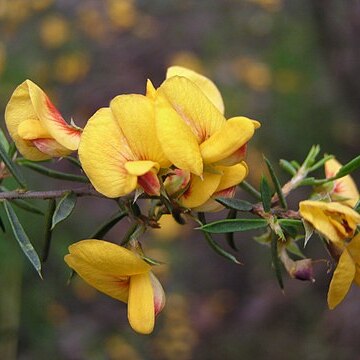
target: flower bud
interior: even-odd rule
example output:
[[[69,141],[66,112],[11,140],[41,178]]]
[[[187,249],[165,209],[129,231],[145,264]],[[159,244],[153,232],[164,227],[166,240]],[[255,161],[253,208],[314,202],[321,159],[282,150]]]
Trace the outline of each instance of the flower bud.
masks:
[[[186,170],[178,169],[173,169],[175,170],[170,170],[170,172],[166,179],[165,178],[164,185],[165,189],[168,195],[176,195],[182,193],[187,187],[190,181],[190,172]]]

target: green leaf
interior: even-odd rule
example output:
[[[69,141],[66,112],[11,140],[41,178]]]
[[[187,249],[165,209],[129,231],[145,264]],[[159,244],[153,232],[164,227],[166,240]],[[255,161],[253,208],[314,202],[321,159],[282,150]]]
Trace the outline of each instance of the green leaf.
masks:
[[[160,265],[164,265],[165,263],[152,258],[148,257],[144,255],[140,255],[141,258],[146,262],[151,265],[156,265],[154,266]]]
[[[9,143],[2,129],[0,127],[0,147],[1,145],[7,154],[9,151]]]
[[[22,188],[26,188],[25,180],[24,179],[17,166],[16,166],[8,155],[6,150],[5,150],[1,144],[0,145],[0,157],[3,162],[14,178],[17,182]]]
[[[46,262],[47,259],[49,254],[52,236],[52,220],[56,207],[56,203],[55,199],[49,199],[48,202],[48,208],[45,219],[45,234],[44,239],[45,237],[43,252],[42,258],[42,262]]]
[[[230,247],[234,250],[237,251],[238,249],[235,243],[234,238],[234,233],[232,232],[230,232],[225,234],[225,238]],[[227,219],[236,219],[237,215],[237,211],[233,209],[231,209],[228,214]]]
[[[89,183],[90,182],[88,178],[84,176],[71,174],[66,173],[54,170],[25,159],[18,159],[17,162],[22,166],[24,166],[37,172],[43,175],[53,178],[69,181],[85,183]]]
[[[271,201],[272,195],[270,187],[268,182],[266,178],[263,176],[261,179],[260,187],[261,199],[264,209],[264,211],[268,213],[270,211],[271,207]]]
[[[360,166],[360,155],[358,156],[347,163],[340,168],[335,177],[337,179],[345,176],[348,175],[359,168]]]
[[[355,206],[354,209],[356,212],[360,213],[360,199]]]
[[[279,259],[277,245],[278,247],[278,239],[275,235],[272,237],[271,246],[271,251],[272,261],[274,268],[277,280],[279,285],[282,290],[284,289],[284,286],[282,276],[280,261]]]
[[[217,221],[201,226],[199,229],[205,232],[210,233],[221,233],[236,232],[240,232],[257,229],[266,227],[268,224],[267,220],[263,219],[227,219],[223,220]]]
[[[101,224],[99,228],[92,233],[89,237],[91,239],[102,239],[110,229],[114,226],[127,215],[127,214],[126,210],[122,212],[118,212],[114,214],[111,218],[107,220],[102,224]]]
[[[0,227],[1,229],[5,234],[6,230],[2,219],[0,216]]]
[[[77,198],[75,194],[72,192],[68,192],[61,198],[56,208],[52,218],[52,223],[51,230],[53,230],[56,225],[64,220],[70,216],[75,207]]]
[[[261,200],[261,196],[260,192],[259,192],[251,185],[247,182],[246,181],[242,181],[239,185],[239,187],[246,191],[257,199],[260,200]]]
[[[75,166],[80,169],[82,169],[82,167],[80,161],[76,158],[72,156],[66,156],[63,158],[67,160]]]
[[[234,210],[247,212],[252,210],[254,205],[249,202],[242,200],[234,198],[217,197],[215,200],[226,207]]]
[[[297,235],[298,234],[298,230],[297,227],[290,225],[281,226],[282,230],[289,236],[294,239]]]
[[[287,209],[287,205],[286,200],[281,187],[280,182],[276,174],[272,165],[268,159],[264,156],[264,159],[268,168],[269,172],[275,188],[275,190],[278,195],[280,204],[282,208]]]
[[[288,161],[283,159],[282,158],[279,162],[280,167],[290,174],[290,175],[294,176],[297,172],[296,168]]]
[[[36,270],[42,279],[41,270],[41,263],[37,253],[36,252],[24,230],[16,214],[11,205],[7,200],[3,200],[4,207],[13,233],[20,246],[22,250]]]
[[[279,224],[282,226],[293,226],[302,227],[302,220],[292,219],[278,219]]]

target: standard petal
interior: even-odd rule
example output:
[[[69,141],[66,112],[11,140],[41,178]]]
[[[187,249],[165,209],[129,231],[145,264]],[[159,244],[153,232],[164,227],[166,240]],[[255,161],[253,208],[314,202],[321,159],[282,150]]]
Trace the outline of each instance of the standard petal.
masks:
[[[22,155],[28,159],[34,161],[39,161],[48,159],[51,157],[42,153],[33,145],[31,141],[25,140],[18,134],[18,126],[24,121],[31,120],[38,121],[38,117],[34,110],[29,94],[28,83],[31,80],[26,80],[16,88],[7,105],[5,112],[5,119],[6,125],[11,137],[14,141],[17,148]]]
[[[330,309],[334,309],[338,304],[342,302],[349,290],[355,275],[356,269],[355,264],[347,250],[345,249],[340,257],[338,264],[334,272],[330,285],[328,295],[328,305]]]
[[[239,164],[228,167],[220,166],[215,168],[220,170],[223,174],[221,178],[221,180],[217,189],[216,188],[216,192],[222,191],[223,190],[234,186],[239,184],[245,179],[248,174],[248,167],[246,163],[244,162],[239,163]]]
[[[157,91],[157,96],[166,99],[171,106],[178,114],[184,122],[189,126],[196,137],[198,143],[200,144],[222,127],[226,121],[224,117],[220,112],[200,89],[199,87],[190,80],[184,77],[174,76],[164,81]]]
[[[224,114],[224,103],[220,92],[216,86],[211,80],[204,76],[199,74],[196,72],[186,68],[179,66],[173,66],[168,68],[166,76],[167,79],[176,76],[180,76],[185,77],[190,80],[198,86],[201,90],[209,99],[222,114]]]
[[[255,129],[253,121],[245,117],[235,117],[226,121],[226,123],[208,139],[199,146],[204,163],[215,163],[230,156],[231,155],[243,146],[250,140],[254,133]]]
[[[129,174],[139,176],[143,175],[149,171],[154,168],[154,170],[158,171],[160,167],[158,163],[152,161],[146,160],[142,161],[127,161],[124,165]]]
[[[150,99],[155,100],[156,96],[156,90],[150,79],[148,79],[146,85],[146,97],[148,97]]]
[[[193,176],[190,182],[190,186],[181,198],[181,205],[188,208],[192,208],[197,207],[203,204],[210,199],[218,187],[221,180],[221,174],[204,173],[202,179],[198,176]]]
[[[134,160],[134,157],[118,124],[109,108],[104,108],[97,111],[89,120],[83,131],[79,148],[79,157],[83,168],[96,190],[108,197],[117,197],[125,195],[135,190],[137,183],[137,176],[129,174],[125,169],[125,163],[130,160]]]
[[[67,124],[57,109],[40,87],[39,87],[34,83],[28,80],[27,84],[29,91],[29,95],[36,114],[41,123],[56,141],[68,149],[73,151],[78,149],[81,134],[81,130]]]
[[[100,269],[96,268],[90,263],[86,261],[81,257],[75,255],[67,254],[64,259],[68,266],[77,272],[80,277],[90,285],[109,296],[126,303],[128,299],[129,280],[129,276],[121,276],[99,270]]]
[[[194,174],[201,175],[203,171],[203,164],[198,143],[195,136],[186,124],[175,111],[164,102],[157,101],[156,110],[156,125],[157,135],[166,156],[174,165],[183,170],[188,170]]]
[[[101,240],[91,239],[83,240],[69,246],[69,257],[74,259],[72,263],[80,262],[88,264],[88,266],[104,273],[116,276],[130,276],[147,272],[151,269],[151,266],[149,265],[134,253],[127,249],[116,244]]]
[[[128,319],[131,326],[136,332],[143,334],[148,334],[152,332],[154,327],[155,322],[154,299],[154,294],[149,272],[143,274],[135,275],[130,277],[130,282],[128,302]]]
[[[354,208],[359,199],[359,192],[355,183],[351,176],[348,175],[344,177],[334,181],[333,193],[347,199],[339,202],[347,205]],[[342,166],[339,162],[334,159],[329,159],[325,164],[325,173],[327,178],[329,178],[336,175],[339,170]]]
[[[360,234],[357,234],[350,242],[347,247],[347,249],[356,264],[360,265]]]
[[[130,94],[132,95],[121,95],[114,98],[110,103],[110,107],[128,143],[138,160],[150,160],[159,163],[161,167],[166,167],[170,166],[170,162],[166,157],[163,151],[156,135],[155,116],[153,101],[142,95]]]

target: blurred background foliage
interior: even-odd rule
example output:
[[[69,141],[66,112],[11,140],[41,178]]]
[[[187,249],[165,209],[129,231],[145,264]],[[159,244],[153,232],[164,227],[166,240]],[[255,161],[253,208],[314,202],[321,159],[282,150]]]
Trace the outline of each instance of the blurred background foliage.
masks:
[[[224,95],[227,116],[244,115],[261,121],[262,127],[249,145],[250,182],[256,185],[263,171],[262,153],[276,162],[280,158],[301,160],[312,143],[320,144],[324,152],[335,153],[340,161],[345,162],[359,153],[360,77],[358,37],[360,24],[360,6],[358,1],[312,0],[170,0],[103,0],[0,0],[0,107],[2,115],[13,89],[28,77],[43,88],[68,120],[72,118],[81,127],[99,107],[106,106],[113,97],[122,93],[144,93],[145,82],[148,77],[158,86],[164,78],[166,68],[173,64],[185,66],[205,74],[214,80]],[[354,289],[338,309],[329,312],[326,306],[326,294],[330,276],[324,263],[316,264],[316,284],[303,283],[288,278],[283,296],[272,273],[269,249],[251,241],[250,234],[236,235],[240,259],[246,266],[236,266],[214,254],[191,224],[181,228],[170,218],[163,218],[162,228],[146,235],[143,242],[147,255],[168,263],[155,269],[167,292],[167,306],[159,317],[154,334],[147,337],[135,335],[126,323],[126,307],[90,288],[76,277],[67,285],[69,272],[62,260],[68,245],[86,237],[117,208],[111,200],[79,199],[74,215],[55,231],[49,260],[44,264],[44,281],[40,281],[21,253],[9,231],[0,235],[0,354],[2,359],[65,359],[74,360],[163,359],[176,360],[203,359],[356,359],[359,353],[360,325],[354,320],[360,318],[359,291]],[[43,246],[43,218],[19,210],[18,214],[39,254]],[[32,189],[53,189],[72,185],[44,179],[27,170],[26,174]],[[306,250],[314,258],[328,258],[315,237]],[[106,236],[107,240],[118,242],[128,226],[125,220]],[[72,171],[71,164],[55,161],[50,166]],[[45,209],[47,205],[39,201],[39,206]]]

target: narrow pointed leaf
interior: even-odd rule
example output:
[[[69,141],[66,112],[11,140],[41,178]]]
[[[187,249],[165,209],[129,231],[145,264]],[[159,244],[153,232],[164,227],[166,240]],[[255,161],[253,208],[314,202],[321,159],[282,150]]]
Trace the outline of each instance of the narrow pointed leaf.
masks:
[[[219,197],[215,199],[215,200],[226,207],[227,208],[239,211],[243,211],[247,212],[252,210],[253,208],[253,204],[244,200],[237,199],[235,198],[231,198]]]
[[[291,175],[294,176],[297,172],[296,168],[288,161],[283,159],[282,158],[279,162],[280,167]]]
[[[0,227],[1,229],[5,234],[6,230],[2,219],[0,216]]]
[[[341,167],[337,173],[335,178],[337,179],[345,176],[348,175],[359,168],[360,166],[360,155]]]
[[[272,195],[270,187],[268,182],[266,178],[263,176],[261,180],[260,186],[261,198],[261,199],[264,209],[265,212],[269,212],[271,208],[271,199]]]
[[[286,249],[291,253],[301,258],[306,258],[305,256],[300,249],[298,245],[294,240],[290,240],[288,244],[286,245]]]
[[[0,145],[0,157],[3,162],[14,178],[17,182],[22,188],[26,188],[25,180],[24,179],[16,164],[14,164],[10,157],[1,144]]]
[[[355,206],[354,209],[356,212],[360,213],[360,199]]]
[[[45,262],[47,259],[49,254],[51,242],[52,234],[52,220],[56,207],[56,203],[55,199],[49,199],[48,202],[48,208],[45,219],[45,227],[44,246],[42,258],[42,262]]]
[[[7,154],[9,152],[9,148],[10,146],[8,141],[2,129],[0,127],[0,147],[1,145]]]
[[[146,262],[151,265],[157,266],[158,265],[164,265],[165,263],[152,258],[148,257],[144,255],[140,255],[141,258]]]
[[[19,160],[17,162],[21,165],[31,169],[43,175],[53,178],[69,181],[79,182],[84,183],[88,183],[90,182],[88,178],[86,176],[70,174],[54,170],[30,161],[28,160],[22,159],[18,159]]]
[[[123,211],[124,212],[118,212],[114,214],[111,218],[107,220],[102,224],[101,224],[99,228],[92,233],[89,237],[91,239],[102,239],[107,233],[114,226],[127,215],[127,212]]]
[[[64,220],[70,216],[75,207],[77,198],[75,194],[72,192],[68,192],[70,193],[65,194],[60,200],[56,208],[52,218],[52,224],[51,229],[53,230],[56,225]]]
[[[227,242],[232,249],[236,251],[238,251],[238,249],[235,243],[234,238],[234,233],[232,232],[230,232],[225,234],[225,238]],[[231,209],[228,214],[227,219],[236,219],[237,213],[237,211],[233,209]]]
[[[287,205],[286,200],[281,187],[280,182],[276,174],[272,165],[269,160],[265,157],[264,158],[264,159],[268,168],[271,178],[275,188],[275,190],[278,195],[280,204],[282,208],[287,209]]]
[[[6,200],[3,201],[4,206],[12,231],[22,250],[36,270],[42,279],[41,270],[41,263],[39,257],[31,243],[22,226],[17,216],[10,203]]]
[[[257,199],[260,200],[261,200],[261,196],[260,192],[259,192],[251,185],[247,182],[246,181],[242,181],[239,185],[239,187],[246,191]]]
[[[266,227],[269,223],[264,219],[226,219],[206,224],[199,228],[201,230],[205,232],[212,233],[222,233],[235,232],[239,232],[257,229]]]
[[[271,246],[271,251],[272,261],[274,268],[276,277],[279,285],[282,290],[284,289],[284,286],[282,276],[281,267],[279,258],[278,254],[278,250],[277,246],[278,244],[278,240],[276,236],[275,235],[272,237]]]

